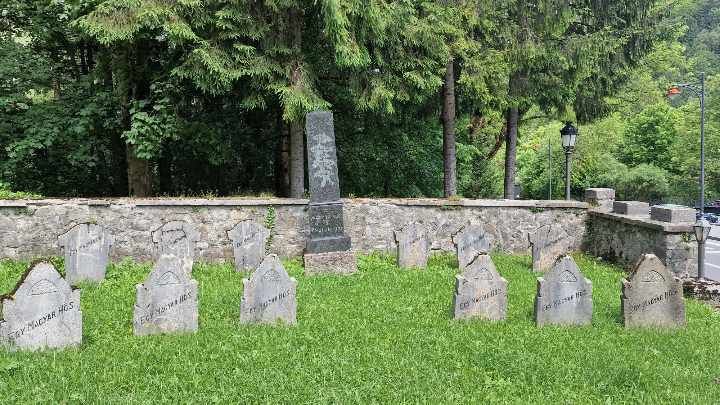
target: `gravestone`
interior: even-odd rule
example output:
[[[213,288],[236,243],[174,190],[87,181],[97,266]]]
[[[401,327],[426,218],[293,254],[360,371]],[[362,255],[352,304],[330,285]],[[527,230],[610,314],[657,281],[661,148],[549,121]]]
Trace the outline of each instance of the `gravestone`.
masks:
[[[84,281],[98,282],[104,280],[109,258],[109,250],[113,243],[113,238],[102,226],[91,223],[82,223],[76,225],[67,232],[58,237],[58,242],[64,252],[66,275],[66,279],[71,285],[75,285],[79,282]]]
[[[246,220],[239,223],[229,231],[227,233],[229,238],[232,242],[234,254],[236,271],[244,271],[256,269],[262,262],[265,256],[266,243],[270,233],[268,229],[254,221],[250,220]]]
[[[240,308],[240,323],[260,323],[273,324],[279,321],[289,324],[296,324],[296,291],[297,281],[289,276],[276,254],[272,254],[267,256],[260,266],[254,271],[249,279],[243,279],[243,295]]]
[[[586,325],[591,323],[592,317],[592,284],[590,280],[586,279],[574,261],[570,256],[565,256],[558,259],[552,269],[542,277],[538,278],[537,291],[535,302],[535,317],[537,326],[550,325]]]
[[[478,225],[470,224],[463,227],[462,229],[452,236],[452,240],[455,245],[460,269],[464,269],[478,254],[486,254],[490,252],[491,245],[489,239],[482,226]]]
[[[38,262],[30,266],[12,292],[0,297],[0,307],[2,311],[2,319],[0,319],[0,346],[10,349],[33,350],[48,348],[60,348],[80,345],[82,341],[82,314],[80,310],[80,290],[72,288],[50,262]]]
[[[485,254],[477,254],[473,260],[468,264],[462,274],[456,276],[455,293],[453,303],[455,319],[467,319],[476,317],[488,320],[496,321],[505,319],[507,310],[507,281],[499,275],[489,255]]]
[[[426,268],[428,260],[430,244],[428,236],[427,230],[423,224],[413,222],[406,225],[399,230],[395,231],[395,240],[397,244],[397,262],[399,267],[404,268],[409,268],[413,267],[420,268]]]
[[[329,273],[349,274],[357,270],[356,254],[351,249],[351,239],[344,233],[343,206],[340,195],[334,128],[332,113],[327,111],[317,111],[306,114],[306,126],[310,196],[309,209],[309,217],[310,239],[307,241],[304,258],[306,274]]]
[[[684,326],[686,321],[682,284],[681,280],[673,276],[659,258],[652,254],[645,254],[639,260],[629,278],[621,282],[622,293],[621,298],[621,311],[625,327],[661,327],[668,328]]]
[[[163,254],[158,260],[144,283],[136,286],[136,303],[134,308],[133,327],[135,336],[171,333],[195,332],[198,328],[198,282],[191,278],[192,268],[192,260],[188,258],[182,258],[172,255]]]
[[[545,225],[528,234],[528,240],[531,246],[532,258],[532,267],[533,271],[544,272],[551,269],[557,257],[565,253],[560,243],[556,243],[557,236],[553,231],[552,225]]]
[[[195,249],[196,242],[199,240],[199,234],[192,224],[177,220],[165,223],[159,228],[152,232],[152,238],[155,248],[155,259],[159,258],[162,254],[174,255],[180,258],[185,258],[194,259]]]

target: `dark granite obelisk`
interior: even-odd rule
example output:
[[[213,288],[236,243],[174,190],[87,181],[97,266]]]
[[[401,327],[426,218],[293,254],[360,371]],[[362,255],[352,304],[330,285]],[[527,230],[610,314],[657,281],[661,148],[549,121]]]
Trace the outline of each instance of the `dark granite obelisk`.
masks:
[[[330,111],[317,111],[306,114],[306,127],[310,194],[309,215],[310,238],[307,242],[304,257],[306,273],[351,273],[357,270],[355,254],[351,250],[351,239],[344,233],[343,206],[340,195],[333,117]]]

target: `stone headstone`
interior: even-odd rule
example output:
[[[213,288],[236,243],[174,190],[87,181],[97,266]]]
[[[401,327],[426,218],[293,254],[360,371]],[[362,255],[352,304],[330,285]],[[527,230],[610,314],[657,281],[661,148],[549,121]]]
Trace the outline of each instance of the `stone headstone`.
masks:
[[[194,259],[195,249],[196,242],[199,240],[199,234],[192,224],[182,221],[171,221],[166,223],[159,228],[152,232],[152,240],[155,246],[155,257],[158,258],[163,254],[174,255],[180,258],[187,258]]]
[[[289,324],[295,324],[297,304],[296,299],[296,291],[297,281],[289,276],[279,259],[276,255],[272,254],[267,256],[260,266],[254,271],[249,279],[243,279],[243,295],[240,308],[240,323],[260,323],[273,324],[279,321]]]
[[[585,278],[574,261],[570,256],[565,256],[558,259],[551,271],[538,279],[537,292],[535,303],[535,317],[537,326],[550,325],[586,325],[591,323],[592,317],[592,282]]]
[[[417,223],[409,223],[399,230],[395,232],[395,240],[397,244],[397,254],[398,266],[402,268],[408,268],[413,267],[422,268],[426,268],[428,260],[430,244],[427,231],[424,225]]]
[[[535,230],[535,231],[528,234],[528,240],[531,246],[532,260],[532,265],[533,271],[541,271],[543,272],[549,270],[553,265],[558,256],[565,252],[558,252],[557,246],[554,246],[553,239],[557,236],[552,233],[552,226],[548,225],[544,225]]]
[[[622,281],[621,311],[625,327],[681,327],[685,325],[685,308],[683,294],[682,283],[680,279],[673,276],[659,258],[652,254],[645,254],[639,260],[629,278]]]
[[[102,226],[91,223],[82,223],[76,225],[67,232],[58,237],[58,242],[64,252],[66,275],[67,280],[72,286],[82,281],[98,282],[104,280],[109,258],[109,250],[113,243],[113,238]]]
[[[188,258],[182,258],[172,255],[163,254],[159,258],[145,282],[136,286],[136,300],[133,319],[134,334],[138,336],[158,334],[191,332],[198,331],[198,282],[191,278],[192,268],[192,260]]]
[[[323,273],[337,273],[346,274],[355,272],[357,268],[355,253],[351,251],[351,238],[344,233],[343,206],[340,195],[333,115],[328,111],[317,111],[306,114],[306,125],[310,197],[308,218],[309,222],[310,236],[305,248],[305,267],[308,274]],[[328,259],[330,265],[324,265]],[[321,256],[311,256],[311,255],[324,254]]]
[[[652,220],[673,223],[694,223],[696,220],[696,210],[685,206],[670,204],[660,205],[652,206],[650,210],[650,216]]]
[[[456,276],[456,282],[455,293],[453,302],[455,319],[467,319],[477,317],[483,319],[496,321],[505,319],[507,310],[507,281],[499,275],[489,255],[485,254],[478,254],[465,268],[462,274]]]
[[[451,237],[455,245],[460,269],[464,269],[479,254],[486,254],[490,252],[491,245],[488,237],[483,227],[479,225],[470,224],[465,226],[458,232]]]
[[[633,201],[615,201],[613,205],[613,212],[618,214],[632,216],[648,216],[650,211],[649,205],[647,202]]]
[[[227,233],[229,238],[232,242],[234,254],[236,271],[244,271],[256,269],[262,262],[265,256],[266,242],[270,234],[268,229],[254,221],[250,220],[246,220],[239,223],[229,231]]]
[[[72,288],[68,282],[64,280],[51,263],[39,262],[30,266],[12,292],[0,297],[0,306],[2,310],[2,319],[0,319],[0,346],[10,349],[33,350],[48,348],[60,348],[80,345],[82,341],[82,314],[80,310],[80,290]]]

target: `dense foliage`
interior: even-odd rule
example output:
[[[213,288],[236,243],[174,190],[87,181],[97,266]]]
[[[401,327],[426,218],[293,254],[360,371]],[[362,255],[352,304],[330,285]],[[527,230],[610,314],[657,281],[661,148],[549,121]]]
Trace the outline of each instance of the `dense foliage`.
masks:
[[[335,116],[342,193],[359,196],[422,196],[511,197],[517,182],[525,198],[547,198],[551,180],[553,198],[562,196],[563,160],[558,133],[562,120],[580,121],[581,136],[574,158],[573,193],[594,185],[616,187],[621,197],[693,202],[698,171],[698,98],[684,95],[670,103],[663,94],[671,82],[692,80],[701,69],[707,73],[708,197],[720,194],[720,160],[711,153],[720,146],[718,103],[713,95],[720,92],[720,4],[713,0],[569,1],[466,0],[409,2],[354,0],[289,0],[258,2],[218,0],[65,0],[6,0],[0,10],[0,189],[60,196],[251,194],[299,195],[304,189],[303,116],[314,109],[331,109]]]

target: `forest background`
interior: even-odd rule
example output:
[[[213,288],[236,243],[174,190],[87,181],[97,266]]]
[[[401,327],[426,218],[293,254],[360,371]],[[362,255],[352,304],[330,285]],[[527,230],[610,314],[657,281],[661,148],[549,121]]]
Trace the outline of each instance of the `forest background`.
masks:
[[[699,99],[687,93],[670,101],[665,94],[672,82],[697,82],[699,71],[707,74],[706,165],[707,199],[720,198],[720,0],[559,1],[467,0],[455,1],[307,0],[5,0],[0,7],[0,198],[55,196],[305,195],[307,185],[303,143],[304,113],[325,108],[334,112],[342,195],[347,196],[510,198],[563,198],[563,155],[559,133],[564,121],[574,121],[581,131],[573,158],[572,193],[578,197],[586,187],[613,187],[621,199],[695,204],[699,166]]]

